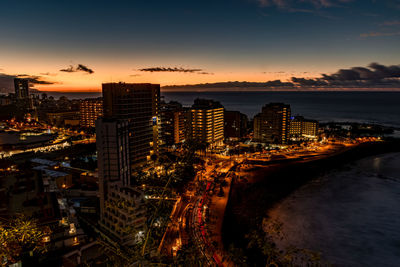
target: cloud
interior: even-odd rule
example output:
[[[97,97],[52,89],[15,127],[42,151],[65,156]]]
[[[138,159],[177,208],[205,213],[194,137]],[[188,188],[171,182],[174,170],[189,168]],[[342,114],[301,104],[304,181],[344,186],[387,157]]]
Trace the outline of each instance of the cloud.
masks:
[[[291,77],[290,81],[284,82],[286,81],[276,80],[264,82],[250,82],[244,81],[208,83],[201,84],[183,85],[164,86],[165,89],[216,89],[259,88],[256,90],[264,90],[273,89],[277,90],[294,89],[313,89],[336,88],[393,88],[400,89],[400,65],[395,65],[387,66],[377,63],[372,63],[365,67],[359,66],[347,69],[340,69],[336,72],[332,74],[321,74],[321,77],[313,78]]]
[[[265,74],[284,74],[287,72],[283,71],[281,71],[267,72],[265,71],[260,73]]]
[[[202,72],[197,72],[197,74],[208,75],[214,75],[214,73],[201,71]]]
[[[132,74],[128,76],[132,77],[138,77],[142,75],[139,74]]]
[[[386,26],[395,26],[400,25],[400,20],[394,20],[390,21],[386,21],[381,24],[381,25]]]
[[[165,86],[162,88],[169,89],[180,88],[203,89],[213,89],[219,88],[217,89],[240,88],[278,88],[282,89],[289,88],[293,88],[294,84],[290,82],[283,82],[279,80],[274,80],[272,81],[262,82],[234,81],[225,82],[209,83],[198,84],[188,85],[179,85]]]
[[[47,85],[56,84],[56,82],[54,82],[43,80],[41,76],[33,75],[23,74],[19,74],[19,75],[12,76],[14,75],[8,75],[13,78],[12,79],[16,78],[20,78],[27,79],[31,85],[39,84],[42,85]]]
[[[82,64],[79,64],[75,66],[71,65],[67,68],[59,70],[62,72],[72,73],[77,72],[85,72],[89,74],[93,74],[95,72],[92,69]]]
[[[175,72],[188,73],[192,73],[206,75],[213,75],[214,73],[204,71],[203,69],[190,68],[174,67],[148,67],[150,68],[145,68],[139,69],[139,71],[146,72],[152,72],[150,73],[157,72]]]
[[[324,81],[323,81],[315,79],[310,79],[302,78],[292,77],[291,79],[293,83],[297,85],[297,86],[304,87],[310,87],[321,86],[325,86],[328,84]]]
[[[264,7],[269,6],[270,6],[274,5],[280,8],[284,8],[287,7],[288,1],[286,0],[258,0],[259,4]]]
[[[139,69],[140,71],[145,72],[178,72],[191,73],[200,72],[203,70],[201,69],[193,69],[185,68],[179,67],[181,68],[173,67],[151,67],[149,68],[145,68]]]
[[[322,78],[308,79],[292,77],[292,82],[301,87],[307,86],[316,87],[314,86],[331,87],[355,87],[364,88],[383,87],[400,88],[400,65],[387,66],[376,63],[372,63],[366,67],[355,67],[348,69],[341,69],[332,74],[322,74]]]
[[[303,8],[306,6],[319,9],[320,8],[339,7],[343,5],[341,4],[347,3],[353,0],[257,0],[257,1],[261,7],[265,7],[274,6],[280,9],[286,10],[292,12],[311,12],[311,10]]]
[[[57,84],[56,82],[48,81],[43,79],[43,77],[35,75],[21,74],[13,75],[4,73],[0,73],[0,89],[4,89],[9,92],[15,91],[14,90],[14,79],[17,78],[23,78],[28,80],[31,86],[40,85],[46,85]]]
[[[81,64],[78,64],[78,67],[76,68],[79,72],[80,71],[86,72],[90,74],[94,73],[94,71],[86,66]]]
[[[400,35],[400,31],[396,31],[398,32],[376,32],[366,33],[360,34],[360,37],[364,38],[373,37],[390,36],[395,36]]]
[[[44,73],[40,73],[40,75],[47,76],[56,76],[59,74],[55,73],[46,72]]]

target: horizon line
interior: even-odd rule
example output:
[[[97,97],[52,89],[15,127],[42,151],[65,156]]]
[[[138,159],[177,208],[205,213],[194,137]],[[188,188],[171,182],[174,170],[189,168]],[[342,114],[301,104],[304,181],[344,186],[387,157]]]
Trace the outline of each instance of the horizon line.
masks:
[[[255,89],[258,87],[248,88],[249,89],[241,88],[223,88],[203,89],[196,88],[174,89],[163,89],[162,86],[160,91],[165,92],[173,92],[180,93],[191,92],[400,92],[400,88],[327,88],[319,89],[315,88],[291,89]],[[37,93],[102,93],[102,89],[96,90],[40,90],[32,87]]]

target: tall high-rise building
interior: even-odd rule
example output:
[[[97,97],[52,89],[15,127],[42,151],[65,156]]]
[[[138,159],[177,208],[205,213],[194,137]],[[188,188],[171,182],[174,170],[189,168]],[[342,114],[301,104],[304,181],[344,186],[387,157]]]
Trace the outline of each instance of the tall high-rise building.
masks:
[[[214,146],[222,143],[224,139],[224,109],[222,105],[218,102],[210,100],[200,99],[196,99],[193,104],[190,111],[191,115],[191,138],[198,141],[207,143],[212,146]]]
[[[187,127],[186,129],[187,123],[187,111],[183,109],[182,110],[176,111],[174,113],[174,121],[173,119],[174,125],[174,143],[176,144],[184,142],[186,140],[187,132]]]
[[[16,99],[28,99],[29,97],[29,83],[28,79],[15,78],[14,80],[15,94]]]
[[[99,118],[96,123],[96,140],[99,175],[104,181],[104,183],[108,182],[117,182],[125,186],[130,184],[131,175],[130,164],[129,141],[130,122],[126,120]],[[102,183],[100,183],[100,193],[102,190]]]
[[[302,137],[311,138],[315,138],[318,134],[318,121],[314,120],[305,119],[304,117],[300,116],[296,116],[290,120],[290,137],[295,138],[304,138]]]
[[[98,159],[99,181],[100,207],[100,225],[104,228],[119,242],[124,245],[130,245],[135,243],[135,239],[129,231],[139,232],[143,230],[145,226],[145,209],[143,204],[144,198],[144,193],[131,186],[131,175],[129,145],[130,129],[130,122],[126,120],[109,119],[101,118],[96,121],[96,140]]]
[[[158,154],[159,138],[158,139],[160,94],[160,85],[147,83],[140,84],[130,83],[107,83],[102,85],[103,99],[103,113],[105,118],[112,118],[125,119],[130,122],[129,137],[130,161],[132,166],[136,166],[150,160],[151,154]]]
[[[225,138],[240,138],[244,136],[247,130],[247,117],[245,114],[241,113],[238,111],[229,111],[225,110],[224,115],[224,130]]]
[[[262,108],[262,112],[256,115],[254,119],[254,139],[263,142],[279,144],[286,144],[288,140],[289,136],[289,127],[291,112],[290,106],[282,103],[271,103],[266,105]]]
[[[186,115],[187,111],[184,109],[180,103],[172,101],[168,103],[163,103],[160,111],[161,117],[162,139],[164,145],[169,146],[180,143],[185,141],[187,131],[186,126],[186,121],[187,117]]]
[[[95,127],[95,125],[97,118],[102,116],[103,114],[103,103],[102,98],[95,98],[91,99],[85,99],[80,102],[80,125],[83,127]]]

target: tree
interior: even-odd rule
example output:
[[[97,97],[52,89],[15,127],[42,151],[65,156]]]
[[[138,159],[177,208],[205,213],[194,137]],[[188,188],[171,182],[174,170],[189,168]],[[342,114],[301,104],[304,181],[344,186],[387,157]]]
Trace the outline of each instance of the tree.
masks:
[[[191,241],[189,241],[189,243],[182,246],[178,252],[177,251],[177,255],[174,259],[174,266],[204,266],[203,257],[199,252],[199,251],[195,244]]]
[[[266,262],[266,266],[317,266],[326,265],[321,262],[320,254],[311,250],[303,249],[292,246],[290,246],[280,249],[275,242],[276,238],[284,241],[285,237],[282,232],[283,223],[276,221],[264,221],[262,229],[252,231],[247,237],[249,241],[247,248],[250,249],[256,249],[262,253]]]
[[[43,237],[50,234],[48,230],[47,233],[38,226],[35,220],[26,218],[24,215],[20,215],[13,219],[8,224],[0,223],[0,264],[7,265],[20,261],[25,253],[36,254],[42,254],[46,252],[46,244]]]

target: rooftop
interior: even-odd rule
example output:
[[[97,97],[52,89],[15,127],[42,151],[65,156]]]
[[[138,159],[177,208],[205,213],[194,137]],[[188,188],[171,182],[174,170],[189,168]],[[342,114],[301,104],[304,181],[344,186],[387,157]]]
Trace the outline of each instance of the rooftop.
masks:
[[[39,164],[48,166],[52,167],[57,165],[57,162],[56,162],[49,160],[38,158],[34,158],[30,160],[32,161],[31,162]]]

